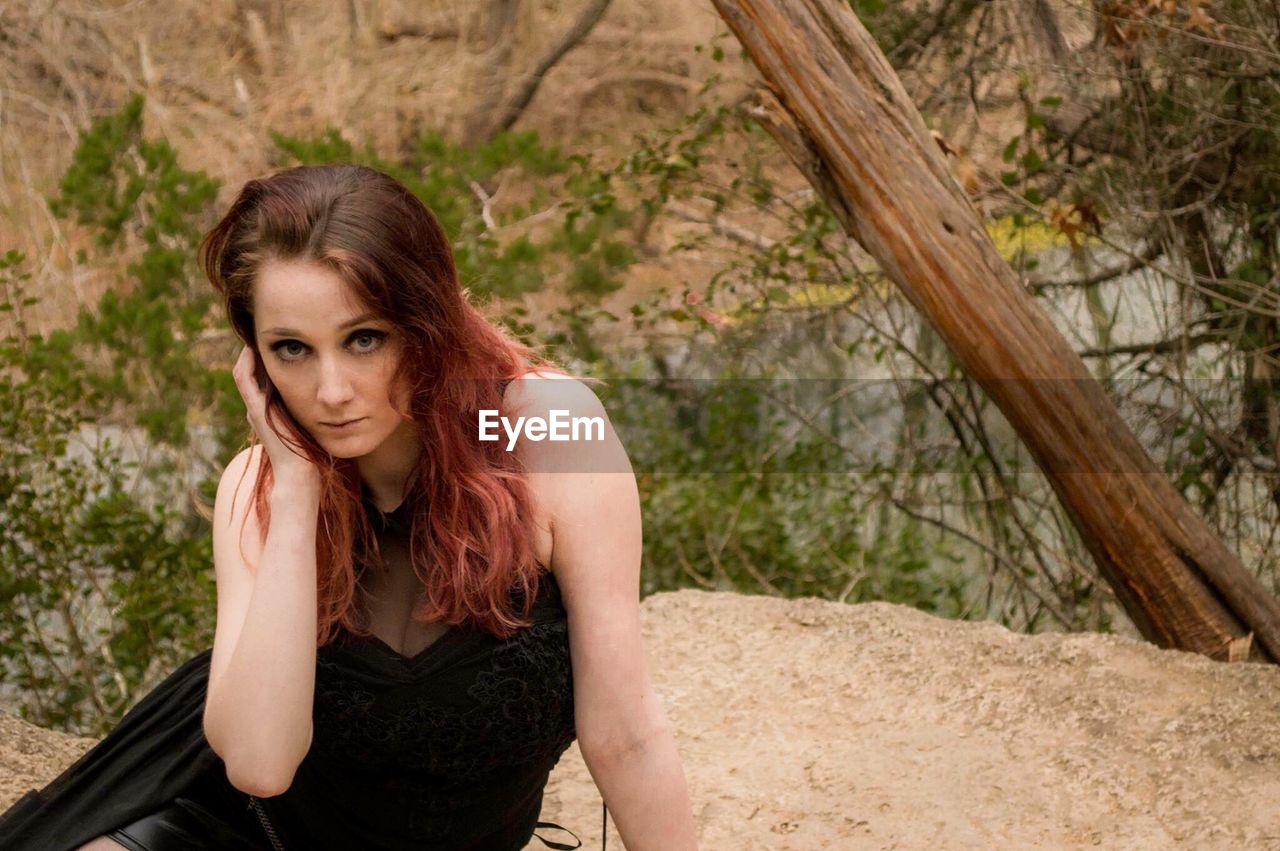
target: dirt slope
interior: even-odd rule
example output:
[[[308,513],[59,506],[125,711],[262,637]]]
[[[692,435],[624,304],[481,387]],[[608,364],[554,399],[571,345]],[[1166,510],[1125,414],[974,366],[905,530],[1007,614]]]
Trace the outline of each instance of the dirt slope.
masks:
[[[677,732],[703,849],[967,849],[971,848],[1280,849],[1280,669],[1258,665],[1228,665],[1110,635],[1016,635],[995,624],[946,621],[902,606],[879,603],[845,605],[811,599],[795,601],[690,590],[652,595],[641,606],[653,680]],[[0,807],[48,779],[90,745],[0,714]],[[598,793],[575,746],[561,759],[547,791],[542,817],[573,829],[588,849],[599,848],[601,808]],[[624,848],[610,817],[609,848]]]

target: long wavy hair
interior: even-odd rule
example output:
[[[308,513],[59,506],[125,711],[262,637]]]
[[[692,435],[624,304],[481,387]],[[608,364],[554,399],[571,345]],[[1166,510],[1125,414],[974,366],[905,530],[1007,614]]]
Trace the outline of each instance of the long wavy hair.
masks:
[[[405,346],[393,380],[411,387],[409,416],[416,424],[423,451],[408,480],[410,563],[425,589],[425,602],[412,614],[418,622],[468,623],[504,639],[528,624],[542,566],[533,553],[531,496],[523,469],[501,443],[476,440],[478,410],[501,409],[505,384],[532,369],[563,370],[483,317],[460,285],[450,245],[434,214],[395,178],[356,164],[293,167],[246,183],[221,221],[201,239],[199,264],[220,294],[234,332],[255,352],[258,370],[266,371],[256,341],[251,291],[261,266],[269,260],[312,261],[334,270],[368,308],[396,327]],[[370,634],[357,612],[357,555],[368,554],[373,564],[381,564],[375,533],[362,503],[361,482],[354,460],[335,458],[292,418],[278,392],[272,387],[267,412],[271,429],[320,470],[323,484],[316,544],[319,647],[334,639],[340,627],[362,637]],[[265,541],[269,520],[270,462],[265,452],[251,499]],[[291,440],[275,423],[287,422],[302,442]],[[518,591],[524,602],[513,603],[511,592]]]

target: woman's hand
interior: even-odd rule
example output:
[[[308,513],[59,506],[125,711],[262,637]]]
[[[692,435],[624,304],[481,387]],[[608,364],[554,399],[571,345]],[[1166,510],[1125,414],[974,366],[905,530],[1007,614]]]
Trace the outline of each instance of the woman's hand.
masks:
[[[256,376],[254,352],[249,346],[245,346],[232,369],[232,374],[247,409],[247,419],[269,456],[276,482],[287,480],[292,483],[320,485],[319,471],[315,464],[286,445],[266,421],[267,394]],[[296,431],[288,422],[279,422],[282,432],[294,440],[300,441]],[[264,378],[264,382],[269,386],[269,378]]]

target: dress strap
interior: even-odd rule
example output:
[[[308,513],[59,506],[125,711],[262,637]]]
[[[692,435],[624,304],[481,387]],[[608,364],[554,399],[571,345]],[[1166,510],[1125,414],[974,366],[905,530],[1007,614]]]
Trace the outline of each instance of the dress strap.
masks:
[[[538,821],[535,828],[548,827],[562,830],[573,835],[578,844],[573,846],[557,842],[553,842],[535,834],[533,835],[543,842],[547,847],[561,851],[571,851],[581,847],[582,843],[580,839],[568,829],[551,822]],[[607,805],[602,801],[603,814],[602,819],[602,851],[605,849],[607,840]]]
[[[559,851],[572,851],[582,846],[581,840],[570,830],[552,822],[537,821],[535,827],[539,828],[549,827],[564,831],[573,836],[578,843],[577,845],[569,845],[564,843],[552,841],[540,836],[535,831],[534,836],[540,840],[549,848]]]

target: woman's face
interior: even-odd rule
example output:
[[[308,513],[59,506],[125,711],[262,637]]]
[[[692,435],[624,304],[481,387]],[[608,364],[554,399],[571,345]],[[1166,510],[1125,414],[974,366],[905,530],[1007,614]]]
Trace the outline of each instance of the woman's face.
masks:
[[[392,378],[403,347],[392,323],[374,316],[336,272],[312,262],[272,260],[263,265],[253,287],[253,309],[257,344],[269,376],[292,416],[331,455],[345,459],[370,455],[394,435],[399,443],[413,436],[412,424],[396,411],[407,410],[408,392],[403,386],[393,393]]]

